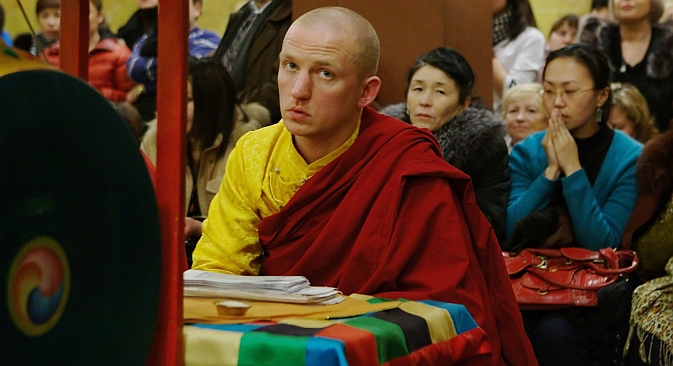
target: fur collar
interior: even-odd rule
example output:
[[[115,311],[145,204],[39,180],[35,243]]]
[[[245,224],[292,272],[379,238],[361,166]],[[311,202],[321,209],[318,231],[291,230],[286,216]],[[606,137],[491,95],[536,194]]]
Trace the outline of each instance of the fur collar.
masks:
[[[648,77],[656,79],[666,78],[673,74],[673,36],[667,28],[655,25],[652,30],[652,38],[650,48],[655,52],[650,52],[647,56],[647,63],[646,70]],[[606,55],[612,71],[615,72],[621,65],[621,59],[619,26],[614,24],[608,24],[601,30],[600,35],[599,45]]]
[[[498,153],[494,141],[500,142],[504,145],[505,128],[503,122],[492,112],[486,108],[474,103],[466,110],[455,117],[439,129],[435,134],[442,149],[446,161],[464,171],[468,166],[469,162],[477,156],[482,156],[486,161],[491,160],[491,156]]]
[[[639,191],[642,193],[651,192],[657,193],[670,192],[673,190],[673,165],[670,164],[673,159],[673,131],[669,131],[655,137],[646,144],[638,161],[636,174]]]
[[[490,157],[491,154],[498,154],[493,141],[504,141],[505,132],[504,123],[493,112],[479,104],[473,103],[469,108],[451,120],[434,133],[442,149],[445,160],[459,169],[463,170],[475,155]],[[382,108],[380,113],[392,116],[406,122],[410,122],[405,103],[399,103]]]

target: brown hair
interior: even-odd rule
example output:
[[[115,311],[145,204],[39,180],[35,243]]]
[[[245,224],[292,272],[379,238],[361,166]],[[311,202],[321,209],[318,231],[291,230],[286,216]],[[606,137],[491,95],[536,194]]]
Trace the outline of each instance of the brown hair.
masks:
[[[550,35],[555,32],[562,26],[567,23],[569,27],[578,30],[579,22],[579,18],[577,15],[573,14],[569,14],[562,17],[555,22],[552,26],[549,35]]]
[[[120,102],[116,103],[113,103],[113,106],[124,120],[127,122],[131,130],[139,145],[142,140],[145,130],[145,125],[143,120],[138,110],[131,104],[127,102]]]
[[[634,130],[638,141],[642,143],[646,142],[656,135],[658,131],[654,124],[654,118],[651,116],[647,102],[645,98],[639,90],[633,84],[627,84],[613,83],[611,86],[613,96],[612,103],[612,107],[619,107],[624,113],[627,119],[633,123]]]
[[[36,15],[39,15],[43,10],[48,9],[59,9],[60,7],[60,0],[38,0],[36,4]]]
[[[103,11],[103,5],[102,0],[90,0],[90,3],[93,4],[97,11],[100,13]],[[109,24],[108,24],[106,19],[104,18],[102,22],[100,23],[98,27],[99,31],[105,31],[109,30]]]

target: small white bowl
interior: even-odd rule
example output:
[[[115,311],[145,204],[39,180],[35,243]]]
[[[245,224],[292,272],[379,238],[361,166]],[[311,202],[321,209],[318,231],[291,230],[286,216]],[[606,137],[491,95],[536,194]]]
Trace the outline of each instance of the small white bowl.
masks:
[[[213,303],[217,306],[216,307],[219,315],[240,316],[244,315],[251,306],[248,304],[238,301],[228,300],[226,301],[218,301]]]

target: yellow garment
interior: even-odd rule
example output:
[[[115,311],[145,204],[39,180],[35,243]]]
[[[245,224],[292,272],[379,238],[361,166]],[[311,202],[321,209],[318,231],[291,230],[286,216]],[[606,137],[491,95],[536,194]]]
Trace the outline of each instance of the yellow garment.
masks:
[[[239,138],[246,133],[271,124],[268,110],[258,103],[240,104],[240,110],[236,108],[234,127],[223,156],[218,156],[218,150],[224,139],[221,134],[216,138],[212,145],[200,151],[201,156],[197,175],[196,188],[199,207],[201,211],[199,216],[206,217],[210,204],[218,190],[224,176],[226,163],[229,156]],[[145,133],[140,147],[155,166],[157,165],[157,119],[148,123],[148,129]],[[188,163],[185,170],[185,213],[187,215],[194,182],[193,174]]]
[[[257,321],[275,321],[282,322],[291,319],[305,319],[324,320],[351,317],[400,307],[401,301],[387,301],[376,303],[370,303],[360,298],[342,295],[343,301],[337,304],[329,305],[283,303],[279,302],[242,300],[251,307],[244,315],[219,315],[215,303],[223,298],[205,297],[183,297],[183,320],[185,324],[194,323],[227,324],[239,324]],[[424,313],[430,313],[429,308],[439,312],[443,311],[448,320],[443,319],[436,324],[452,324],[449,313],[445,309],[431,307],[426,309]],[[431,306],[410,301],[418,307],[426,307]]]
[[[228,160],[223,181],[217,194],[211,203],[207,217],[202,226],[202,236],[193,254],[193,269],[212,271],[242,275],[258,275],[261,266],[260,257],[263,251],[258,234],[258,224],[264,218],[279,212],[308,179],[347,150],[353,143],[357,137],[360,125],[359,121],[350,138],[338,148],[322,158],[310,164],[306,163],[294,146],[292,136],[281,119],[280,123],[245,134],[237,143]]]
[[[0,77],[9,74],[24,70],[43,69],[55,69],[47,63],[36,59],[32,56],[20,50],[13,48],[7,46],[4,41],[0,40]]]

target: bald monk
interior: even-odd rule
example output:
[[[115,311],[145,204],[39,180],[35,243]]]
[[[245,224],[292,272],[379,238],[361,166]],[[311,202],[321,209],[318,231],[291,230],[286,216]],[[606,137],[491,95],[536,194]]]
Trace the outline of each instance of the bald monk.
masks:
[[[301,16],[289,28],[282,46],[278,79],[282,120],[278,124],[249,133],[239,140],[227,163],[225,177],[210,207],[201,238],[193,254],[194,269],[245,275],[304,275],[313,285],[334,286],[347,294],[358,293],[390,298],[425,299],[464,304],[485,332],[493,351],[490,365],[537,365],[527,338],[493,230],[477,206],[469,178],[443,160],[440,147],[430,132],[377,113],[368,106],[376,97],[381,85],[377,72],[380,46],[378,36],[369,22],[356,13],[343,7],[318,8]]]

